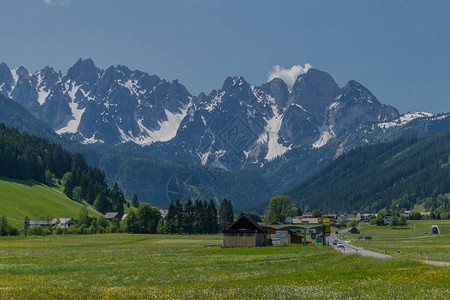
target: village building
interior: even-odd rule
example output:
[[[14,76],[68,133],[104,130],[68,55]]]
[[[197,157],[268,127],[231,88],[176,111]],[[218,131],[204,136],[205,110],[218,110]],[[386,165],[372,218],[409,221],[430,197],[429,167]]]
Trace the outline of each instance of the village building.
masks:
[[[292,224],[295,225],[315,225],[319,224],[319,219],[317,218],[303,218],[299,219],[293,219]]]
[[[391,214],[386,214],[384,218],[384,220],[383,220],[385,225],[389,225],[390,224],[393,217]]]
[[[118,212],[107,212],[104,216],[104,218],[108,220],[119,219],[119,217],[120,217]]]
[[[230,247],[256,247],[263,246],[267,245],[266,234],[261,226],[257,223],[250,217],[245,215],[246,214],[241,214],[237,221],[223,231],[223,247],[227,248]]]
[[[30,221],[29,222],[29,228],[42,227],[47,227],[52,226],[52,222],[48,221],[40,221],[32,220]]]
[[[368,213],[362,213],[364,214],[360,214],[359,217],[359,222],[369,222],[370,220],[370,218],[372,214]]]
[[[52,225],[57,227],[60,228],[68,228],[69,226],[69,222],[74,219],[73,218],[67,217],[63,218],[55,218],[51,221]]]
[[[290,229],[286,228],[282,228],[278,229],[274,228],[269,228],[265,230],[268,234],[269,239],[270,237],[270,242],[273,244],[301,244],[302,242],[302,236],[298,235],[295,230]]]

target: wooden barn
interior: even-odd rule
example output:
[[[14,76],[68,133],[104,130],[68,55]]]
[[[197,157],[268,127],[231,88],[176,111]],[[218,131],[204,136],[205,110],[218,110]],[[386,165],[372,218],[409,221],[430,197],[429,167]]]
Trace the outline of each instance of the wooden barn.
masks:
[[[254,221],[251,217],[241,214],[237,221],[225,230],[223,232],[223,247],[227,248],[230,247],[251,247],[266,246],[266,235],[264,231],[261,226]]]

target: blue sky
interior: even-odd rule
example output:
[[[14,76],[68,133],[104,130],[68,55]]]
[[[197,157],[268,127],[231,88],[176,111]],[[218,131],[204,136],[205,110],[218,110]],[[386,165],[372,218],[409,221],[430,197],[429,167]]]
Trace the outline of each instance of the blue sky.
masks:
[[[64,72],[79,58],[92,58],[100,69],[119,64],[160,76],[168,80],[178,79],[194,94],[219,88],[228,75],[243,75],[250,83],[259,85],[267,81],[270,72],[276,64],[284,68],[308,63],[316,68],[330,73],[341,87],[350,79],[355,79],[370,89],[381,102],[393,105],[402,112],[421,110],[437,113],[450,111],[450,1],[415,1],[411,0],[367,1],[266,1],[164,0],[158,1],[126,0],[2,0],[0,7],[0,61],[6,62],[12,69],[23,64],[31,73],[48,65]]]

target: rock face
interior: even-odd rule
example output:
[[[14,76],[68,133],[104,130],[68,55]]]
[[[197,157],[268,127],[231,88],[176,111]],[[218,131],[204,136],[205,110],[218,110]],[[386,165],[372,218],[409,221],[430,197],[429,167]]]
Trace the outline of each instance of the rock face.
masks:
[[[130,145],[142,152],[214,166],[230,170],[240,169],[250,164],[261,165],[299,147],[321,148],[332,139],[347,135],[346,140],[357,144],[358,136],[354,133],[359,127],[401,123],[398,111],[393,107],[380,103],[372,93],[356,81],[350,81],[341,89],[328,73],[311,68],[299,76],[290,91],[283,80],[276,78],[260,86],[251,85],[242,77],[227,77],[220,90],[214,90],[207,95],[203,93],[195,97],[177,80],[170,82],[137,70],[133,71],[124,66],[112,66],[104,70],[97,68],[91,59],[79,60],[64,74],[48,67],[31,74],[23,67],[12,70],[4,63],[0,63],[0,92],[26,107],[32,114],[52,127],[58,134],[86,144],[114,146],[124,144]],[[350,148],[343,145],[342,152]]]
[[[352,80],[343,87],[342,92],[336,101],[332,103],[329,110],[327,112],[327,123],[332,126],[335,133],[340,133],[360,125],[373,123],[386,122],[397,119],[400,115],[397,109],[388,105],[381,104],[375,96],[371,92],[356,81]]]

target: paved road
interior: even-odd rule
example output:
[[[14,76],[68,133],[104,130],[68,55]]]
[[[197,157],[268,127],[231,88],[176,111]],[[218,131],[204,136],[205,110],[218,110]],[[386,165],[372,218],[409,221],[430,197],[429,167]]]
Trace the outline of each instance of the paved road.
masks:
[[[337,240],[337,241],[341,241],[336,234],[335,235],[334,233],[330,235],[329,240],[331,244],[329,245],[331,246],[335,248],[335,249],[347,254],[352,254],[354,253],[359,254],[363,256],[370,256],[372,257],[385,259],[388,258],[392,258],[392,256],[367,250],[366,250],[362,248],[351,245],[346,243],[342,241],[344,243],[344,247],[339,249],[336,245],[332,245],[332,241]],[[346,231],[346,230],[339,232],[341,233]]]
[[[385,259],[388,258],[393,258],[393,256],[371,251],[345,243],[344,241],[341,241],[335,233],[332,233],[328,239],[330,246],[334,247],[337,250],[342,252],[346,254],[359,254],[363,256],[370,256],[372,257]],[[450,266],[450,262],[431,261],[427,260],[423,260],[423,262],[430,265],[439,266]],[[339,248],[335,245],[332,245],[332,242],[336,240],[344,243],[344,248]],[[341,233],[345,232],[348,230],[343,230],[338,233]]]

